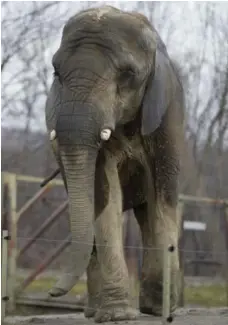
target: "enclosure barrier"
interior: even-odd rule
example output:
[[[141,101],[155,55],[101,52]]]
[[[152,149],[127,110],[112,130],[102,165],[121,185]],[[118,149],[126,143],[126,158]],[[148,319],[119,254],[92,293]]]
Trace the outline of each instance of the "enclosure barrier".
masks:
[[[177,210],[181,218],[183,214],[184,204],[188,202],[201,203],[212,205],[216,205],[220,206],[224,208],[224,215],[220,216],[222,221],[225,239],[226,253],[226,304],[228,307],[228,199],[216,199],[205,197],[197,197],[186,195],[181,194],[179,197],[178,209]],[[181,278],[181,287],[179,304],[180,308],[184,306],[184,290],[185,286],[184,279],[184,264],[183,251],[184,233],[183,228],[184,230],[183,223],[184,221],[182,217],[182,223],[181,228],[182,232],[180,236],[179,243],[179,256],[180,260]],[[189,263],[202,263],[208,265],[215,265],[220,263],[210,260],[199,260],[195,259],[188,262]]]
[[[36,240],[39,236],[43,234],[43,232],[49,228],[53,223],[55,221],[60,217],[62,212],[64,212],[64,210],[66,210],[68,203],[66,200],[65,202],[60,205],[52,214],[41,226],[41,227],[37,229],[32,238],[29,239],[20,250],[18,253],[17,258],[18,260],[20,256],[25,253],[25,252]]]
[[[70,243],[70,235],[65,241],[61,241],[63,242],[48,256],[47,257],[34,271],[30,276],[23,281],[19,288],[16,289],[16,296],[22,292],[37,276],[38,275],[48,267],[54,260],[56,258],[63,252]]]
[[[40,183],[44,181],[43,178],[21,175],[3,172],[2,175],[2,183],[3,193],[8,193],[2,196],[2,201],[4,208],[2,212],[3,220],[7,225],[2,228],[2,251],[2,263],[3,267],[2,278],[2,283],[4,283],[2,294],[2,300],[3,316],[6,309],[6,303],[8,300],[7,309],[12,312],[15,308],[17,295],[37,277],[56,257],[60,255],[70,242],[70,237],[61,243],[59,247],[46,258],[40,266],[26,279],[24,281],[19,288],[16,288],[16,260],[36,241],[39,236],[59,218],[61,214],[67,207],[68,202],[65,202],[55,210],[52,214],[40,227],[26,244],[22,248],[18,253],[16,245],[17,241],[17,223],[20,217],[33,206],[35,202],[54,186],[63,186],[62,180],[52,180],[37,192],[32,198],[27,201],[21,209],[17,212],[17,182],[23,182]],[[207,204],[215,204],[224,207],[225,215],[223,219],[227,256],[227,271],[228,269],[228,200],[216,199],[203,197],[200,198],[188,195],[180,194],[177,212],[181,221],[185,202],[195,202]],[[168,271],[169,265],[165,263],[170,263],[170,255],[165,249],[164,253],[164,264],[166,265],[163,276],[164,281],[163,304],[163,319],[170,319],[168,315],[169,303],[169,284],[170,280]],[[184,306],[184,265],[183,261],[182,250],[179,248],[180,256],[180,262],[182,273],[181,281],[182,285],[180,305]],[[228,272],[226,272],[227,276],[227,306],[228,304]],[[183,239],[180,235],[180,248]],[[8,243],[10,244],[8,250]]]
[[[1,209],[1,262],[2,266],[1,271],[2,269],[1,276],[1,290],[2,294],[1,307],[1,313],[3,320],[6,314],[6,303],[8,299],[7,285],[8,265],[8,259],[9,241],[10,237],[9,236],[9,226],[7,221],[8,203],[8,185],[4,183],[2,178],[1,183],[1,204],[2,202]]]
[[[15,309],[16,303],[16,294],[20,291],[16,287],[16,264],[18,257],[23,253],[21,252],[17,253],[17,223],[21,216],[33,206],[35,202],[54,186],[62,186],[63,182],[60,180],[53,180],[40,189],[35,195],[24,204],[21,209],[17,212],[17,181],[24,182],[40,183],[44,180],[42,178],[15,174],[4,172],[1,174],[2,178],[2,188],[8,188],[8,203],[4,202],[2,197],[2,202],[5,206],[8,205],[8,210],[3,212],[3,213],[9,228],[10,240],[10,247],[8,260],[3,260],[2,263],[8,271],[6,284],[7,296],[3,299],[8,300],[8,309],[11,313]],[[25,252],[37,238],[37,234],[40,235],[47,229],[67,206],[67,202],[58,208],[56,212],[52,214],[51,218],[46,221],[44,226],[42,225],[37,231],[34,238],[21,249]],[[22,287],[26,287],[40,272],[42,270],[53,261],[53,259],[61,253],[63,249],[61,244],[61,248],[57,248],[56,252],[49,257],[41,267],[40,265],[36,271],[23,282]]]
[[[6,314],[6,303],[8,299],[7,292],[7,275],[8,269],[7,271],[8,261],[8,247],[9,237],[8,230],[2,230],[2,261],[3,261],[2,265],[1,284],[2,300],[1,309],[2,317],[4,318]]]
[[[167,241],[166,240],[166,245],[164,246],[163,257],[163,287],[162,308],[162,324],[165,325],[168,321],[168,323],[172,323],[173,317],[170,313],[170,302],[171,282],[171,265],[172,261],[171,261],[173,253],[174,252],[176,248],[172,245],[167,245]]]

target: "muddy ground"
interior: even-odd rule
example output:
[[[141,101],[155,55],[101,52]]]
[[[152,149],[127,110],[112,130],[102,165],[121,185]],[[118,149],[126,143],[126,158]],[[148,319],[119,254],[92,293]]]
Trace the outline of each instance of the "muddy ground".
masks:
[[[173,320],[172,325],[228,325],[228,308],[213,308],[209,309],[203,308],[194,308],[190,309],[184,308],[176,311]],[[13,317],[7,317],[2,324],[5,325],[59,325],[90,325],[95,324],[93,320],[89,320],[85,319],[82,313],[76,314],[54,315],[41,316]],[[107,324],[112,324],[145,325],[162,325],[162,319],[148,316],[140,315],[137,321],[127,321],[111,323],[104,323]]]

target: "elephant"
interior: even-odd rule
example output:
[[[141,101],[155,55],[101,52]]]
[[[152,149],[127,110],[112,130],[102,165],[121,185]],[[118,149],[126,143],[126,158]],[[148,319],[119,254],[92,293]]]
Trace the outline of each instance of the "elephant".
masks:
[[[157,315],[162,315],[162,297],[163,247],[168,243],[177,247],[179,235],[180,221],[177,212],[180,167],[181,163],[180,146],[184,136],[184,93],[181,79],[175,66],[168,54],[166,47],[158,33],[146,17],[136,12],[126,12],[111,6],[106,5],[81,11],[70,18],[63,27],[61,42],[52,59],[54,75],[46,103],[46,123],[51,145],[63,179],[69,200],[69,210],[71,234],[70,255],[64,272],[49,293],[53,297],[59,297],[69,292],[83,273],[87,272],[88,303],[84,313],[86,317],[93,317],[95,322],[126,320],[136,319],[138,313],[130,304],[128,272],[124,258],[122,239],[122,220],[123,212],[132,208],[141,231],[143,246],[143,259],[140,283],[139,308],[141,313]],[[174,251],[171,266],[171,274],[170,313],[177,307],[178,301],[180,267],[177,250]]]

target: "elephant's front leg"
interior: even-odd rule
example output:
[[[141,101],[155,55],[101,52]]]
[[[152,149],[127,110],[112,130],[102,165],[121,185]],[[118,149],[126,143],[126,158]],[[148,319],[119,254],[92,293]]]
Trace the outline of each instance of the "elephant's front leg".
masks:
[[[163,249],[170,244],[174,245],[176,249],[172,254],[171,271],[171,297],[170,295],[171,308],[170,312],[174,311],[178,304],[179,288],[179,263],[177,246],[178,244],[178,240],[179,220],[177,220],[176,209],[160,198],[158,198],[154,205],[155,208],[151,212],[146,203],[145,204],[135,209],[135,214],[140,224],[142,235],[144,252],[143,255],[143,263],[140,290],[140,294],[139,303],[141,312],[146,314],[161,315],[162,311],[163,274]]]
[[[114,157],[107,158],[102,172],[100,165],[98,168],[101,172],[99,179],[106,183],[101,186],[103,190],[102,190],[97,194],[101,196],[104,191],[103,200],[99,199],[96,208],[100,212],[95,222],[95,233],[96,245],[100,267],[102,280],[101,297],[101,302],[100,309],[95,313],[95,322],[101,322],[122,320],[135,319],[136,317],[136,312],[130,308],[130,305],[128,273],[124,257],[122,241],[122,197],[116,162]]]
[[[97,256],[97,250],[95,244],[94,245],[93,250],[89,264],[87,268],[87,284],[88,298],[88,302],[84,312],[85,317],[89,318],[94,316],[100,305],[101,284],[101,274],[100,267]]]

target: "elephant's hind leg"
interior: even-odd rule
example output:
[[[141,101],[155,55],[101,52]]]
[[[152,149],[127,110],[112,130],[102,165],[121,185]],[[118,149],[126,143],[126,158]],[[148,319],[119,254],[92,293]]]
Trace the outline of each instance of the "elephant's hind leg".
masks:
[[[175,209],[160,201],[156,201],[156,207],[151,215],[147,210],[147,204],[143,204],[134,210],[135,214],[140,226],[143,240],[143,263],[140,287],[140,294],[139,303],[141,312],[146,314],[161,315],[162,311],[163,274],[163,249],[166,244],[166,239],[169,244],[177,246],[178,240],[178,229],[179,227]],[[177,248],[174,252],[171,267],[171,312],[177,307],[178,299],[179,287],[178,283],[179,267],[178,251]]]
[[[89,318],[94,316],[96,312],[99,308],[100,304],[101,282],[101,275],[100,266],[97,257],[97,252],[95,244],[94,245],[94,246],[89,265],[88,264],[87,271],[87,284],[88,298],[88,302],[84,312],[85,317]]]
[[[96,219],[95,224],[95,232],[96,246],[98,254],[98,258],[101,268],[102,283],[101,294],[101,304],[100,308],[95,315],[95,321],[100,323],[102,322],[135,319],[136,317],[136,312],[130,308],[130,294],[127,268],[124,258],[122,239],[122,197],[116,162],[112,157],[106,159],[103,176],[98,179],[106,179],[106,187],[108,190],[108,200]],[[98,195],[102,195],[101,190]]]

